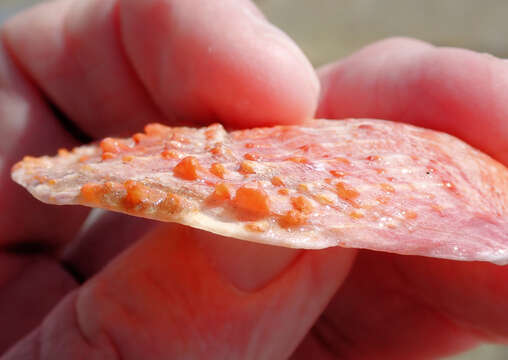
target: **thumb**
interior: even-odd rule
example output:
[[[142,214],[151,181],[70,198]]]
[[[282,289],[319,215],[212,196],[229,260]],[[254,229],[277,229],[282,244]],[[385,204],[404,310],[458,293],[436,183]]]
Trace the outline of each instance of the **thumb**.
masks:
[[[18,355],[30,353],[40,344],[44,344],[42,358],[58,355],[63,359],[79,354],[83,358],[104,358],[107,353],[122,359],[185,359],[284,359],[291,354],[347,275],[355,254],[354,250],[337,248],[315,251],[300,251],[254,244],[221,237],[177,225],[164,225],[148,235],[113,262],[101,273],[78,292],[71,295],[50,314],[39,329],[7,355],[7,359],[15,359]]]

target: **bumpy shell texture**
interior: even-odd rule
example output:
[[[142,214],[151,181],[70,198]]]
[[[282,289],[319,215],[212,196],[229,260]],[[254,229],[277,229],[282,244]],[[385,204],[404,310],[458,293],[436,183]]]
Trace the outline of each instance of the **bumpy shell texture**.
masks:
[[[107,138],[99,144],[78,147],[70,151],[61,150],[56,157],[27,157],[13,167],[12,177],[41,201],[53,204],[81,204],[163,221],[176,222],[234,238],[287,247],[314,249],[338,246],[453,259],[489,261],[501,264],[508,263],[508,170],[496,161],[449,135],[408,125],[379,120],[350,119],[346,120],[313,120],[297,126],[282,126],[227,132],[218,124],[203,128],[168,127],[158,124],[147,125],[144,132],[125,139]]]

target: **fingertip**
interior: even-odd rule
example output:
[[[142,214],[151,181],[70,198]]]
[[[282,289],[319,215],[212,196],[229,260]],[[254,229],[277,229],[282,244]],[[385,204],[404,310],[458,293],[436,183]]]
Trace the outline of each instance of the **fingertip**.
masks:
[[[243,52],[240,67],[231,76],[228,88],[218,92],[206,90],[205,96],[217,115],[232,127],[269,126],[283,124],[296,124],[313,117],[317,106],[320,86],[319,81],[311,65],[300,51],[285,35],[279,34],[281,42],[273,42],[271,38],[266,44],[261,41],[252,41]]]
[[[245,39],[243,59],[244,63],[242,71],[237,74],[238,88],[247,89],[247,95],[252,99],[250,106],[247,110],[237,107],[233,113],[237,114],[231,120],[240,126],[252,126],[286,124],[294,124],[313,117],[317,106],[320,90],[320,84],[317,74],[309,61],[299,47],[284,32],[267,22],[260,22],[260,31],[255,34],[257,38]],[[245,113],[250,117],[245,125]],[[259,33],[264,35],[258,37]]]
[[[296,123],[313,116],[317,104],[320,83],[311,65],[299,48],[282,32],[268,23],[249,1],[229,1],[203,3],[195,0],[183,2],[168,0],[152,0],[143,2],[127,0],[121,3],[122,31],[128,55],[143,82],[158,105],[166,115],[190,122],[206,123],[212,121],[220,121],[232,127],[239,127]]]
[[[427,42],[416,39],[404,37],[391,37],[368,45],[342,60],[325,65],[318,69],[318,73],[321,84],[321,95],[317,111],[317,117],[334,118],[362,117],[379,118],[401,121],[389,112],[395,109],[402,108],[408,95],[403,90],[404,82],[418,75],[415,71],[407,71],[407,64],[412,64],[418,61],[418,55],[435,47]],[[397,96],[396,103],[392,107],[391,96]],[[403,94],[391,95],[399,92]],[[386,102],[382,99],[386,97]],[[387,117],[387,113],[391,114]]]
[[[242,291],[249,292],[254,292],[259,290],[268,284],[272,281],[295,261],[302,250],[272,246],[234,239],[212,234],[208,232],[187,228],[187,232],[192,234],[197,241],[197,245],[205,254],[211,265],[216,271],[236,288]],[[263,261],[253,261],[253,259],[258,259]]]
[[[320,70],[323,92],[317,115],[332,118],[362,117],[375,118],[404,122],[449,133],[458,137],[504,163],[508,163],[505,139],[508,133],[506,122],[508,111],[506,91],[508,87],[508,68],[505,62],[497,58],[465,49],[451,48],[438,48],[420,41],[407,39],[389,39],[369,46],[339,62],[328,66]]]

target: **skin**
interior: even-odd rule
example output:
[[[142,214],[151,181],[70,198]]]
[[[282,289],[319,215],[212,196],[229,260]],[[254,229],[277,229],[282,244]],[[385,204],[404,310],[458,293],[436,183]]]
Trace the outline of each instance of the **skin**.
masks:
[[[47,206],[36,201],[9,179],[10,166],[27,153],[38,155],[78,144],[80,140],[136,131],[146,122],[205,124],[216,120],[235,128],[298,122],[310,117],[376,117],[406,122],[451,132],[507,164],[508,64],[502,60],[465,50],[438,48],[412,39],[389,39],[372,45],[316,73],[295,44],[280,31],[268,23],[252,4],[245,0],[198,1],[156,0],[66,0],[43,4],[8,21],[2,30],[0,53],[0,124],[3,134],[0,148],[0,351],[5,359],[237,359],[432,358],[460,352],[482,341],[506,342],[508,335],[508,275],[506,268],[484,263],[466,263],[337,248],[318,251],[299,251],[246,243],[171,224],[160,224],[117,214],[98,213],[81,228],[88,213],[85,208]],[[66,124],[51,109],[57,107],[67,117]]]

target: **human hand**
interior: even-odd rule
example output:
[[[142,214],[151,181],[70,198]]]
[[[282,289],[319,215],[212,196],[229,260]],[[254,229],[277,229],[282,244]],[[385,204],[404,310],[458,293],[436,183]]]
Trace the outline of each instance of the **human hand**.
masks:
[[[43,4],[11,20],[4,28],[0,67],[0,124],[4,137],[0,147],[2,162],[0,216],[0,346],[2,350],[33,329],[32,333],[14,346],[3,359],[136,359],[205,358],[214,359],[285,358],[291,354],[343,280],[353,259],[354,251],[338,248],[327,251],[304,252],[245,243],[174,225],[162,225],[153,231],[149,222],[116,214],[105,214],[83,232],[79,231],[88,212],[83,208],[46,206],[34,200],[9,179],[10,165],[27,153],[40,154],[75,145],[85,132],[94,139],[107,135],[138,130],[146,123],[156,121],[175,124],[176,118],[195,125],[218,121],[234,127],[298,122],[311,117],[317,105],[319,86],[314,70],[296,46],[283,34],[266,22],[256,8],[247,1],[98,0],[78,1],[69,0]],[[50,102],[68,116],[64,127],[51,111]],[[102,269],[112,256],[134,240],[135,244]],[[88,282],[81,286],[64,270],[68,269]]]
[[[343,281],[355,252],[338,248],[321,251],[300,252],[239,242],[172,225],[165,225],[147,235],[95,276],[110,245],[133,241],[140,229],[118,236],[118,230],[137,222],[117,215],[105,215],[64,258],[86,278],[92,277],[84,286],[71,292],[33,333],[10,352],[10,358],[40,352],[42,358],[202,358],[284,358],[291,353]],[[174,3],[170,13],[156,6],[151,13],[145,9],[162,1],[124,2],[120,10],[122,47],[112,40],[113,1],[93,1],[70,17],[61,3],[38,15],[20,17],[8,25],[5,38],[16,64],[82,129],[95,137],[140,127],[145,121],[172,121],[175,115],[188,121],[220,121],[239,126],[298,121],[312,115],[318,92],[306,61],[286,38],[272,29],[243,38],[242,31],[246,23],[264,29],[264,22],[243,12],[251,6],[241,1],[224,8],[200,8],[191,2]],[[479,307],[459,307],[483,299],[481,311],[486,304],[502,312],[502,289],[496,295],[486,287],[499,283],[503,268],[482,264],[470,264],[361,252],[349,279],[293,357],[343,355],[347,357],[401,357],[432,350],[431,341],[410,343],[430,334],[444,340],[433,355],[459,350],[479,339],[466,328],[445,336],[468,318],[461,313]],[[20,320],[11,324],[36,324],[21,302],[37,294],[47,294],[35,299],[48,302],[47,309],[76,285],[52,257],[39,255],[20,255],[25,239],[59,247],[73,241],[84,215],[83,209],[56,209],[40,206],[2,179],[1,190],[10,195],[1,214],[9,214],[2,239],[6,251],[4,279],[12,278],[2,295],[2,312]],[[2,74],[6,81],[5,112],[31,124],[28,132],[17,124],[8,124],[15,145],[5,146],[5,159],[16,160],[26,151],[46,152],[39,136],[44,135],[49,141],[69,146],[73,144],[26,81],[16,74],[12,62],[6,57]],[[365,71],[376,67],[375,55],[358,74],[365,73],[366,84],[350,95],[359,107],[346,107],[340,100],[352,87],[332,70],[323,72],[325,91],[319,112],[330,117],[356,116],[355,111],[376,111],[360,107],[360,97],[370,93],[368,80],[380,77]],[[62,46],[59,16],[73,18],[67,24],[79,24],[68,46]],[[426,307],[429,295],[438,309],[447,304],[459,313],[449,321],[440,321],[442,313]],[[452,277],[475,274],[477,283],[472,291]],[[209,51],[205,39],[222,48],[221,56],[198,56]],[[398,264],[411,281],[402,284],[391,271]],[[476,326],[488,318],[477,312],[470,323]],[[457,305],[459,291],[470,303]],[[232,34],[233,39],[219,39],[223,32]],[[97,67],[107,59],[116,59],[107,66]],[[97,230],[108,223],[109,234]],[[234,27],[225,20],[240,18]],[[192,32],[175,32],[174,25]],[[25,222],[25,230],[11,225]],[[210,12],[214,14],[215,24],[209,24]],[[123,48],[132,67],[126,66]],[[16,145],[20,138],[32,140]],[[412,338],[418,325],[423,329]],[[371,269],[379,277],[371,280]],[[447,274],[456,282],[445,282]],[[29,116],[21,111],[28,105]],[[393,90],[394,104],[399,101]],[[30,222],[26,212],[30,206]]]

